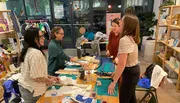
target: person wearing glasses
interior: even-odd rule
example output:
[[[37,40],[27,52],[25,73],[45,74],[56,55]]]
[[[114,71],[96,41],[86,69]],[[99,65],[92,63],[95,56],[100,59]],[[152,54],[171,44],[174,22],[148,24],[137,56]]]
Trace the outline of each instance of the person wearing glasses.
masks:
[[[59,78],[53,76],[49,76],[47,70],[48,69],[47,66],[46,58],[41,48],[43,45],[44,47],[44,39],[45,41],[44,34],[37,28],[29,28],[25,33],[24,40],[26,45],[25,46],[22,51],[20,56],[21,68],[21,75],[19,79],[18,80],[19,89],[22,97],[24,99],[24,103],[36,103],[36,102],[40,97],[46,91],[47,87],[47,86],[51,86],[52,84],[56,82],[60,82],[59,79]]]
[[[118,18],[114,18],[116,19],[112,20],[112,30],[109,35],[109,38],[107,48],[106,55],[109,56],[113,56],[113,60],[116,58],[117,60],[116,56],[117,57],[119,42],[120,38],[120,33],[119,29],[120,27],[119,23],[120,19]]]
[[[54,73],[60,69],[64,69],[65,67],[65,61],[69,61],[78,63],[82,66],[85,66],[86,64],[78,62],[74,57],[71,57],[67,55],[64,53],[61,41],[63,40],[64,34],[64,30],[60,27],[54,27],[51,32],[51,40],[48,46],[48,74],[53,76],[57,76],[59,75]]]

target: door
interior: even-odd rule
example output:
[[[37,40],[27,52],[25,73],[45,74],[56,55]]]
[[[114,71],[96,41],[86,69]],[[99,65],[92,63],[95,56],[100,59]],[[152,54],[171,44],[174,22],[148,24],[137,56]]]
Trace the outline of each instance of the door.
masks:
[[[76,39],[80,36],[79,29],[81,27],[85,27],[89,32],[91,29],[91,25],[93,20],[91,19],[94,17],[91,17],[92,11],[90,6],[91,0],[53,0],[52,4],[54,5],[52,6],[53,12],[53,26],[61,26],[64,30],[65,34],[63,42],[65,46],[65,47],[69,48],[73,48],[75,47]]]

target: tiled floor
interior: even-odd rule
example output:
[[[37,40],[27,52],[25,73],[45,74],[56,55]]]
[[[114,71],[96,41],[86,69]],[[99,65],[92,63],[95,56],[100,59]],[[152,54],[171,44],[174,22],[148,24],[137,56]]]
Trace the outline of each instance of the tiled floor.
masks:
[[[167,81],[165,85],[163,86],[165,87],[162,87],[158,88],[157,92],[158,96],[158,99],[159,103],[180,103],[180,93],[178,92],[176,92],[175,87],[175,85],[171,83],[170,83]],[[150,63],[148,63],[145,61],[144,61],[142,56],[139,57],[139,58],[141,70],[141,74],[144,72],[146,68]],[[145,93],[140,92],[136,92],[136,93],[138,100],[140,97],[141,99],[144,94]]]

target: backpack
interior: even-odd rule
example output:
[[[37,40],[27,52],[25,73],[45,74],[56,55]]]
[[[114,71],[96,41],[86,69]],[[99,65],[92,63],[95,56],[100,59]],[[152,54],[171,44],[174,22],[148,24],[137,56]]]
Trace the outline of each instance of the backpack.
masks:
[[[156,64],[153,63],[151,64],[147,67],[144,75],[148,78],[151,79],[153,70]]]

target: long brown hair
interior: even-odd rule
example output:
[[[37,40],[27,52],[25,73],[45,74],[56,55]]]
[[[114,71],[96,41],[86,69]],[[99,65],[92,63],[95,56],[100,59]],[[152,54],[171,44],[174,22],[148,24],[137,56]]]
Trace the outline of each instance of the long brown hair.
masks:
[[[63,29],[60,27],[54,27],[51,31],[51,39],[55,39],[56,38],[55,33],[58,34],[59,32],[59,30]]]
[[[140,42],[140,33],[139,24],[139,20],[137,16],[130,14],[125,14],[123,18],[124,23],[122,35],[121,37],[126,36],[124,35],[131,36],[133,37],[136,44],[139,44]]]

